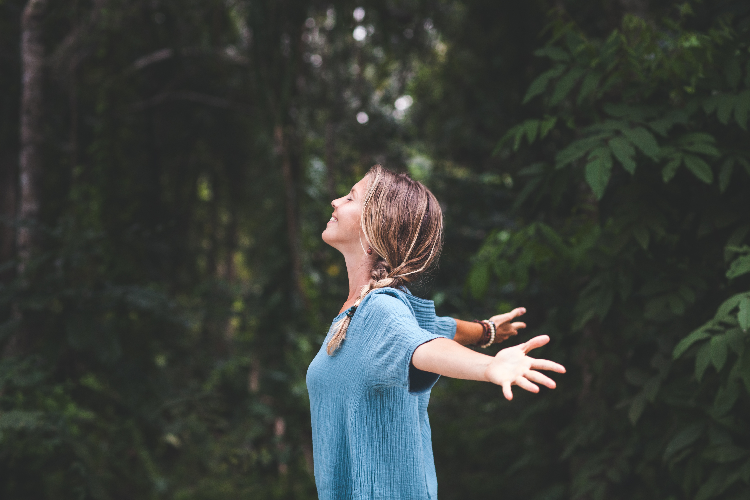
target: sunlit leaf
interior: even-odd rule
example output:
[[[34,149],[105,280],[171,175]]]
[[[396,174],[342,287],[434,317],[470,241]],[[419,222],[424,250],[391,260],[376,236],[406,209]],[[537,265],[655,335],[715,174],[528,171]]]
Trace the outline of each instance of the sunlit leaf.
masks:
[[[748,273],[750,272],[750,254],[740,256],[733,261],[729,269],[726,274],[727,278],[732,279]]]

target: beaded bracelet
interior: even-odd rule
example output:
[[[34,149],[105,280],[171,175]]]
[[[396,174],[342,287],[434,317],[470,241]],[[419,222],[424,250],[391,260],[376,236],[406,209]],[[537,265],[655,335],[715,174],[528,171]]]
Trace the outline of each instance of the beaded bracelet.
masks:
[[[490,336],[490,330],[488,325],[482,320],[476,320],[476,319],[472,321],[481,325],[483,330],[482,334],[480,338],[475,345],[480,345],[485,343],[489,340]]]
[[[490,331],[489,340],[483,344],[479,344],[479,348],[486,348],[493,344],[495,339],[496,331],[496,326],[493,321],[487,320],[482,320],[482,322]],[[483,334],[482,340],[484,340],[484,336]]]
[[[496,327],[493,321],[487,320],[473,320],[473,322],[478,323],[482,325],[483,331],[482,335],[476,345],[482,348],[486,348],[493,344],[495,339],[496,333]]]

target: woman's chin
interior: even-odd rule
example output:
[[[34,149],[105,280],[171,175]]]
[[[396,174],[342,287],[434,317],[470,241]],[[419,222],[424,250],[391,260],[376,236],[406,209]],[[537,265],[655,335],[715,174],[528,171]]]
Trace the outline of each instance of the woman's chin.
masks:
[[[335,239],[331,233],[330,227],[328,227],[322,232],[321,236],[322,240],[326,243],[332,246],[334,246],[334,241]]]

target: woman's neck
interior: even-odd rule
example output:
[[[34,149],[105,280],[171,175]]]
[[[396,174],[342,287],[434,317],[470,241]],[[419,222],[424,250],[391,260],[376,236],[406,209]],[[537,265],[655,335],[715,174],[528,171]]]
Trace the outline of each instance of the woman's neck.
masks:
[[[363,252],[361,253],[357,252],[353,255],[345,255],[345,260],[347,269],[349,284],[349,295],[340,312],[342,312],[354,305],[359,297],[362,287],[366,285],[370,282],[373,261],[373,257]]]

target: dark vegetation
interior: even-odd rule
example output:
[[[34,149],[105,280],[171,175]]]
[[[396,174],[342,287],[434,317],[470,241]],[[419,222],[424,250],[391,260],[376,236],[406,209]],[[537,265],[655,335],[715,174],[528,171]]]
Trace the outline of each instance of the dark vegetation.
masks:
[[[431,187],[446,209],[446,242],[440,268],[415,292],[436,301],[439,313],[470,319],[524,305],[530,334],[548,333],[554,340],[539,353],[569,367],[557,390],[505,401],[497,387],[443,379],[432,392],[431,415],[441,499],[745,499],[750,488],[750,12],[746,1],[411,1],[319,2],[227,0],[77,0],[68,2],[0,0],[0,498],[131,499],[315,498],[305,370],[347,293],[342,259],[319,240],[333,198],[342,195],[375,162],[410,173]]]

